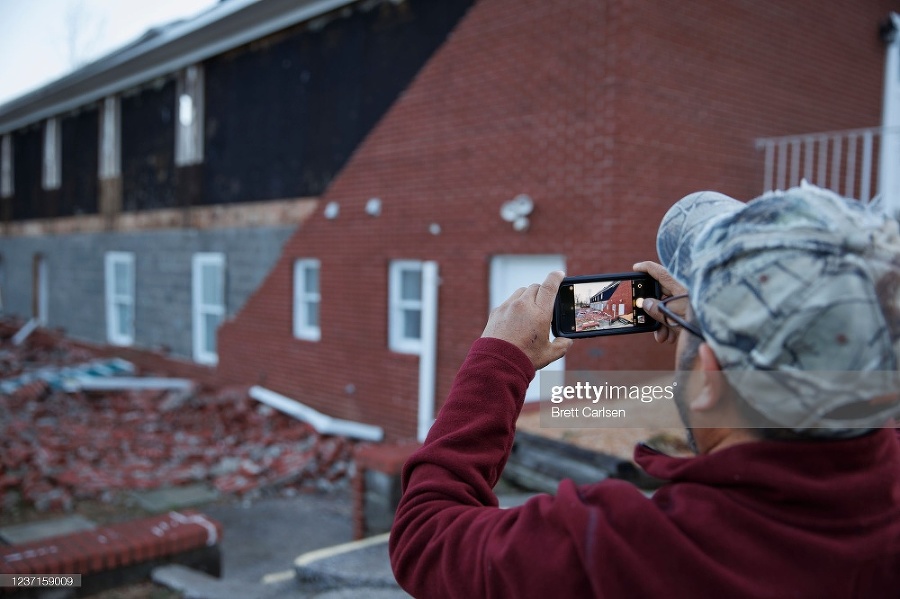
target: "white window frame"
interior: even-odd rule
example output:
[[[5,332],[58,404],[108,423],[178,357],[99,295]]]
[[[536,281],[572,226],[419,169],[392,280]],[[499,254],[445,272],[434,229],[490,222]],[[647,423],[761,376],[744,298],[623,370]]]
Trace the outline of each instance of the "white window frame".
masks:
[[[113,345],[126,346],[132,345],[134,341],[135,295],[136,284],[135,275],[135,255],[131,252],[112,251],[105,254],[105,286],[107,337],[108,342]],[[124,293],[117,292],[119,285],[116,284],[116,278],[117,266],[123,265],[127,268],[128,276],[128,287]],[[131,307],[131,322],[123,326],[119,319],[119,312],[117,308],[121,305],[127,305]]]
[[[118,96],[107,96],[103,102],[100,123],[99,166],[98,174],[101,179],[115,178],[121,175],[121,146],[120,103]]]
[[[61,135],[59,119],[56,116],[45,120],[44,132],[43,155],[42,185],[44,190],[54,190],[59,188],[61,184]]]
[[[401,297],[403,273],[409,271],[416,271],[422,277],[423,262],[414,260],[395,260],[390,262],[389,271],[389,316],[388,320],[389,334],[389,348],[394,352],[420,355],[423,347],[421,335],[417,338],[406,337],[404,329],[404,313],[409,310],[416,310],[421,314],[424,308],[421,294],[418,299],[405,299]],[[420,290],[424,287],[420,286]]]
[[[175,166],[185,166],[202,163],[204,155],[203,149],[204,121],[204,73],[202,65],[197,64],[188,67],[180,72],[177,81],[176,99],[175,140]]]
[[[204,252],[194,254],[192,258],[192,301],[193,357],[196,362],[209,365],[216,365],[218,361],[217,348],[212,351],[203,346],[206,338],[206,315],[214,315],[219,316],[219,323],[223,323],[225,316],[225,279],[226,275],[225,264],[225,254],[216,252]],[[217,293],[221,301],[215,304],[205,303],[203,299],[201,274],[204,268],[209,266],[218,267],[221,271],[219,279],[221,286]]]
[[[321,337],[321,328],[320,324],[321,312],[321,264],[319,259],[299,259],[294,262],[294,283],[293,294],[294,298],[293,313],[293,333],[296,338],[311,341],[319,341]],[[306,271],[315,269],[318,282],[318,289],[313,291],[306,288]],[[315,305],[318,316],[314,325],[309,323],[309,307]]]
[[[12,144],[12,138],[11,134],[4,134],[0,140],[0,197],[5,198],[11,197],[14,192],[13,161]]]

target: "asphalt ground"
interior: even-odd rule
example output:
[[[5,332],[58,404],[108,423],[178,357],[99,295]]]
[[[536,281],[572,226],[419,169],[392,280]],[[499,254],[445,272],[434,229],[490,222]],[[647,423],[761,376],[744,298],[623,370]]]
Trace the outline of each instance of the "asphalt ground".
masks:
[[[315,550],[352,541],[352,499],[349,491],[343,489],[330,492],[299,494],[294,497],[276,497],[246,501],[238,499],[218,502],[200,507],[201,511],[221,523],[224,530],[221,546],[223,558],[222,578],[259,583],[264,576],[293,570],[293,561],[300,555]]]

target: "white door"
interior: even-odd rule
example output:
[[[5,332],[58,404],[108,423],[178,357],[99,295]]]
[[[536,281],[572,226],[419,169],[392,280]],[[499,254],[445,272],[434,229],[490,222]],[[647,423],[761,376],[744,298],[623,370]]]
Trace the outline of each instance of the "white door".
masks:
[[[541,283],[552,270],[565,270],[565,257],[561,255],[499,255],[492,257],[490,273],[490,308],[492,309],[502,303],[517,289],[521,287],[526,287],[532,283]],[[527,390],[525,401],[535,401],[540,399],[540,371]],[[564,371],[564,357],[544,368],[545,371]]]

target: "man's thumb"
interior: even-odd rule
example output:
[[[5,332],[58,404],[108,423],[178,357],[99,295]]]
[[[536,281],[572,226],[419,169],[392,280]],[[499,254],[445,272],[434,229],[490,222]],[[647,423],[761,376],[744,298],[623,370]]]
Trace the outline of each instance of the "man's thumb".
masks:
[[[568,350],[574,342],[572,339],[563,337],[555,337],[550,345],[552,358],[551,362],[561,358]]]

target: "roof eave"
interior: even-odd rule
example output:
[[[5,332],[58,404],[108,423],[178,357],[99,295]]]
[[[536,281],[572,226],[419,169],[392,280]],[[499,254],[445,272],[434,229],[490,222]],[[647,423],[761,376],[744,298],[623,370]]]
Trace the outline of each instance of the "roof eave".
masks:
[[[44,119],[69,111],[152,80],[283,29],[352,3],[358,0],[231,0],[193,19],[176,24],[143,43],[115,51],[103,58],[0,107],[0,135]]]

